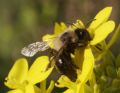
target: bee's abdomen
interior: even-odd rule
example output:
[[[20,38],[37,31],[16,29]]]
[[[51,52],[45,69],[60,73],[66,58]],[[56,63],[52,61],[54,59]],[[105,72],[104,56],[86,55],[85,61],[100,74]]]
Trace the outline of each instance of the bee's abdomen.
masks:
[[[77,76],[76,69],[72,62],[72,60],[69,53],[66,53],[66,51],[63,51],[58,57],[56,61],[56,65],[57,67],[63,75],[66,75],[70,80],[75,81],[76,81]]]

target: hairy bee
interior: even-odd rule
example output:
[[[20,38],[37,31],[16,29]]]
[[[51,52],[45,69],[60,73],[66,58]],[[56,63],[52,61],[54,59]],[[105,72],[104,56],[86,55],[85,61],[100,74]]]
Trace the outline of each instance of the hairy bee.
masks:
[[[76,81],[77,75],[76,70],[78,67],[72,62],[71,53],[74,54],[75,49],[81,47],[86,46],[91,39],[89,34],[87,30],[86,29],[82,29],[78,28],[73,31],[69,29],[68,29],[62,33],[59,37],[56,38],[53,42],[55,46],[54,49],[51,49],[55,52],[52,54],[54,61],[55,59],[55,64],[59,70],[62,74],[67,76],[70,80],[75,81]],[[41,41],[43,42],[36,42],[29,45],[27,46],[29,47],[24,47],[21,52],[24,55],[30,57],[34,56],[37,52],[42,51],[46,51],[44,50],[50,49],[50,48],[47,42]]]

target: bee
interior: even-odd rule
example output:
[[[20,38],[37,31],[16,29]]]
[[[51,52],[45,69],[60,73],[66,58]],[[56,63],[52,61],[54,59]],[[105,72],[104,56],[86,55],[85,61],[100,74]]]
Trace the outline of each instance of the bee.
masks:
[[[61,73],[62,74],[66,76],[72,81],[76,81],[77,77],[77,72],[75,71],[79,68],[73,63],[71,56],[71,54],[74,54],[75,49],[86,46],[91,39],[91,38],[88,31],[85,29],[76,28],[74,31],[70,29],[68,29],[62,33],[62,34],[57,37],[56,38],[53,42],[55,46],[53,50],[52,48],[53,53],[52,54],[54,61],[55,59],[55,64],[57,68],[58,68]],[[24,47],[21,51],[22,54],[28,57],[32,57],[33,56],[38,52],[40,51],[44,51],[48,49],[51,49],[47,42],[41,41],[43,42],[36,42],[31,44],[26,47]]]

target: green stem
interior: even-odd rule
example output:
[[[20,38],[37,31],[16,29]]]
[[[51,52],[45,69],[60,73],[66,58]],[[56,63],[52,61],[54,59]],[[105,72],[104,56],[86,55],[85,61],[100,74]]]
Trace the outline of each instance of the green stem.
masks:
[[[40,85],[40,86],[42,93],[46,93],[46,80],[45,80],[41,82]]]
[[[95,84],[94,89],[94,93],[99,93],[99,89],[97,84]]]
[[[108,50],[119,37],[120,35],[120,24],[119,24],[116,31],[115,32],[112,38],[107,45],[107,48]]]
[[[53,89],[55,84],[53,80],[51,81],[46,93],[51,93]]]

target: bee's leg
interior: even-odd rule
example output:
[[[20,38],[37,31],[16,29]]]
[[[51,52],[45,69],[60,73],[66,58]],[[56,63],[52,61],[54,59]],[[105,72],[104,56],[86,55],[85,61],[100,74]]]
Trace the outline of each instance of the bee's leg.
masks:
[[[57,51],[54,49],[50,49],[49,53],[51,57],[52,56],[53,56],[57,54]]]
[[[50,48],[49,53],[49,58],[50,64],[49,65],[50,67],[54,65],[55,63],[54,59],[55,59],[58,53],[56,50]]]
[[[53,49],[50,48],[49,53],[49,57],[51,61],[51,58],[55,56],[56,54],[57,56],[57,51]]]

